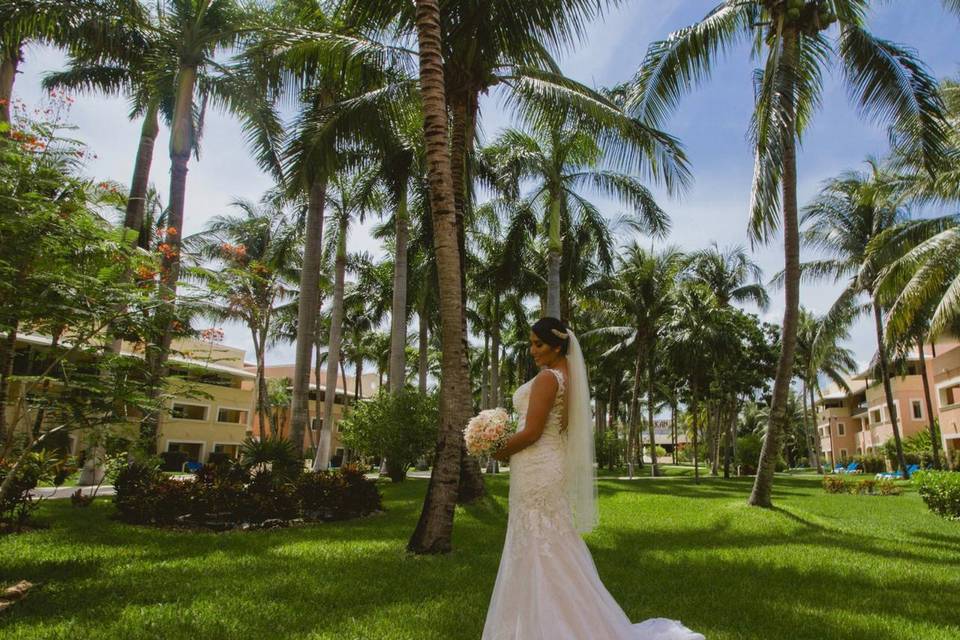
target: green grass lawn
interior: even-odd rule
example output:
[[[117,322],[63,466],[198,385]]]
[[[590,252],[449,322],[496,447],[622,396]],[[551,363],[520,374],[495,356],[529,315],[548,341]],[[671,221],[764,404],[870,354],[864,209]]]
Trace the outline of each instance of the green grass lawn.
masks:
[[[105,499],[88,509],[74,509],[65,501],[47,502],[38,513],[50,528],[0,539],[0,578],[5,585],[24,578],[41,584],[26,599],[0,617],[0,639],[215,639],[220,638],[439,639],[479,639],[496,574],[506,523],[508,475],[487,478],[493,501],[457,510],[453,553],[438,558],[406,555],[404,546],[418,516],[427,481],[415,479],[396,485],[381,481],[387,513],[355,521],[264,532],[186,533],[123,525],[112,520],[113,506]],[[707,480],[697,487],[689,478],[630,481],[600,479],[601,526],[586,538],[606,586],[633,620],[656,616],[679,618],[711,640],[960,639],[960,524],[934,517],[912,491],[900,497],[824,495],[815,476],[777,477],[776,510],[758,510],[744,505],[753,479]]]

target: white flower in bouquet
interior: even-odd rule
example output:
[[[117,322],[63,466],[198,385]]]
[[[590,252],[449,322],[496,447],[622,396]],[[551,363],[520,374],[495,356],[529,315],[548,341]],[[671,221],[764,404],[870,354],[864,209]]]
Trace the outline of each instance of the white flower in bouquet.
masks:
[[[464,430],[464,434],[468,453],[475,456],[491,454],[503,446],[516,429],[506,410],[502,408],[495,408],[482,411],[470,420]]]

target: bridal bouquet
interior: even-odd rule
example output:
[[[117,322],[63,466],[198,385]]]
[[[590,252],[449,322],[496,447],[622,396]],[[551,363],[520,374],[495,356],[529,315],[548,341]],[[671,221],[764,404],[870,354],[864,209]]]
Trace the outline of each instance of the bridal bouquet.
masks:
[[[494,453],[498,449],[503,446],[515,430],[515,426],[504,408],[496,408],[482,411],[476,416],[470,419],[464,431],[467,450],[472,455],[476,456]]]

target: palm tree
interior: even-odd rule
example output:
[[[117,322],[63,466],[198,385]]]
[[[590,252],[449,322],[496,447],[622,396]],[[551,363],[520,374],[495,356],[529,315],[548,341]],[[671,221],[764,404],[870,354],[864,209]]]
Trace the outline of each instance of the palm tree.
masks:
[[[511,225],[531,230],[541,228],[546,236],[548,249],[547,272],[547,302],[544,314],[561,318],[561,257],[564,251],[564,230],[570,230],[581,221],[586,224],[600,248],[600,257],[609,262],[611,241],[606,223],[599,211],[582,193],[585,189],[612,197],[628,207],[635,216],[637,226],[656,235],[664,235],[669,227],[667,216],[641,181],[633,176],[602,168],[603,150],[592,132],[574,127],[533,127],[532,133],[510,128],[485,150],[486,159],[503,178],[504,182],[518,184],[531,181],[530,193],[518,208]]]
[[[840,341],[848,337],[846,330],[824,330],[825,324],[824,319],[818,317],[801,307],[797,341],[797,350],[795,362],[796,377],[800,379],[802,386],[802,400],[805,419],[809,418],[808,443],[809,460],[813,461],[819,473],[823,473],[820,442],[816,427],[816,405],[814,393],[820,396],[819,376],[824,375],[841,388],[850,391],[843,374],[853,372],[857,365],[850,350],[839,345]]]
[[[749,257],[743,247],[733,247],[720,250],[714,241],[709,248],[692,253],[689,257],[690,268],[688,274],[689,279],[708,286],[721,306],[728,307],[733,302],[743,303],[749,301],[755,303],[762,311],[769,307],[769,297],[765,288],[761,283],[762,271]]]
[[[641,382],[646,382],[649,441],[654,444],[655,389],[658,376],[657,370],[661,357],[660,350],[666,325],[673,311],[674,295],[684,263],[683,254],[676,248],[667,248],[659,252],[648,251],[635,243],[626,248],[625,253],[619,260],[618,269],[603,289],[610,302],[623,317],[624,325],[610,326],[593,331],[619,336],[622,341],[611,351],[634,348],[634,381],[630,425],[631,434],[628,443],[628,450],[636,435],[639,419]],[[651,454],[651,476],[659,475],[659,468],[655,453]],[[633,458],[628,452],[628,473],[633,476]]]
[[[440,407],[441,423],[432,466],[433,470],[420,518],[407,546],[408,550],[417,553],[444,553],[450,551],[454,509],[458,498],[463,441],[461,415],[470,398],[469,372],[462,321],[464,314],[461,287],[460,250],[457,235],[454,189],[448,147],[447,112],[442,51],[441,15],[438,0],[417,0],[415,5],[421,92],[423,100],[424,128],[426,147],[427,175],[430,187],[430,207],[437,267],[442,344],[442,380]]]
[[[925,220],[908,220],[909,212],[901,205],[900,179],[885,172],[875,162],[869,161],[870,173],[848,172],[827,182],[817,197],[805,210],[801,222],[808,226],[802,236],[806,244],[831,254],[829,258],[801,265],[801,271],[813,278],[832,277],[834,281],[847,279],[846,286],[828,313],[822,333],[834,333],[862,313],[872,312],[877,343],[877,361],[879,376],[884,388],[887,409],[895,440],[900,467],[906,478],[906,466],[903,454],[901,436],[890,383],[889,346],[884,339],[883,309],[877,291],[881,268],[889,252],[884,246],[893,237],[908,235],[921,240],[941,230],[948,220],[941,218]],[[858,300],[863,294],[870,300],[866,305],[859,305]]]
[[[291,285],[295,274],[293,264],[299,244],[299,231],[284,210],[276,192],[270,192],[258,203],[238,199],[230,205],[240,214],[214,217],[204,231],[184,239],[184,245],[201,258],[218,263],[214,268],[197,267],[191,274],[204,282],[217,301],[209,306],[208,313],[216,320],[239,320],[251,331],[257,367],[257,408],[261,425],[268,425],[268,412],[271,405],[265,370],[265,355],[278,306],[292,297]]]
[[[676,291],[672,315],[667,319],[665,349],[671,368],[683,383],[682,396],[688,409],[692,424],[695,471],[695,481],[699,482],[699,435],[702,429],[703,405],[709,389],[710,371],[703,363],[712,357],[717,336],[715,321],[720,308],[711,291],[702,284],[686,281]]]
[[[355,100],[389,84],[387,76],[396,66],[397,53],[392,47],[378,47],[359,37],[345,22],[343,9],[319,0],[283,0],[274,4],[256,40],[245,51],[243,64],[262,85],[262,91],[273,101],[293,95],[298,98],[298,115],[289,133],[283,154],[287,184],[291,196],[300,196],[306,203],[305,238],[298,313],[291,415],[291,437],[300,448],[309,420],[309,374],[320,306],[319,287],[327,182],[339,171],[356,167],[361,159],[354,154],[343,154],[343,118],[336,118],[331,109],[339,103]],[[409,58],[410,52],[400,51],[399,56]]]
[[[114,27],[118,23],[136,24],[144,18],[143,10],[138,0],[4,0],[0,5],[0,122],[10,123],[10,105],[18,67],[23,61],[23,51],[26,44],[32,42],[71,47],[81,42],[104,49],[118,44],[117,31]]]
[[[691,87],[708,77],[718,56],[744,40],[752,40],[755,55],[764,54],[763,69],[756,73],[756,99],[751,128],[755,151],[755,168],[749,232],[753,241],[767,241],[781,225],[784,233],[785,269],[785,307],[782,328],[782,348],[775,378],[769,428],[764,439],[759,469],[749,501],[750,505],[771,507],[771,492],[793,366],[797,331],[800,281],[796,149],[798,141],[811,122],[822,93],[822,72],[834,54],[838,57],[852,97],[862,110],[892,122],[899,134],[916,142],[925,166],[936,167],[943,154],[946,135],[942,102],[935,81],[911,51],[872,35],[865,27],[866,0],[830,0],[826,2],[795,0],[724,0],[699,22],[651,45],[630,89],[627,110],[638,119],[658,127]],[[834,22],[839,26],[836,46],[826,36]]]
[[[157,24],[148,22],[145,29],[130,24],[125,38],[107,52],[90,42],[73,43],[67,70],[47,73],[43,80],[44,88],[50,90],[59,88],[77,91],[95,91],[110,95],[124,94],[132,106],[129,116],[131,120],[139,118],[143,119],[123,226],[137,233],[132,240],[139,247],[146,248],[150,240],[147,236],[150,230],[144,223],[144,214],[154,147],[159,130],[159,118],[161,114],[169,127],[173,116],[174,90],[174,73],[168,62],[175,53],[161,50]],[[194,126],[199,127],[201,123],[195,122]]]
[[[326,198],[326,205],[331,211],[330,224],[332,228],[327,231],[328,245],[333,249],[335,276],[328,346],[324,409],[314,465],[315,470],[327,469],[330,461],[333,411],[335,394],[330,391],[336,388],[343,328],[345,277],[347,262],[347,240],[350,226],[354,221],[363,222],[367,213],[382,207],[382,194],[379,189],[378,176],[371,171],[358,171],[347,174],[341,173],[333,177]]]

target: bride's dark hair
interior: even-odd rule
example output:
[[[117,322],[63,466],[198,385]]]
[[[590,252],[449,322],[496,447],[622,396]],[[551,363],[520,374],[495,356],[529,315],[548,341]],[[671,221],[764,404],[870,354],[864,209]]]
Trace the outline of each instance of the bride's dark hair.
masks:
[[[567,326],[560,320],[553,317],[547,316],[539,319],[530,329],[545,343],[555,347],[559,346],[561,355],[566,355],[569,347],[569,337],[567,333]]]

